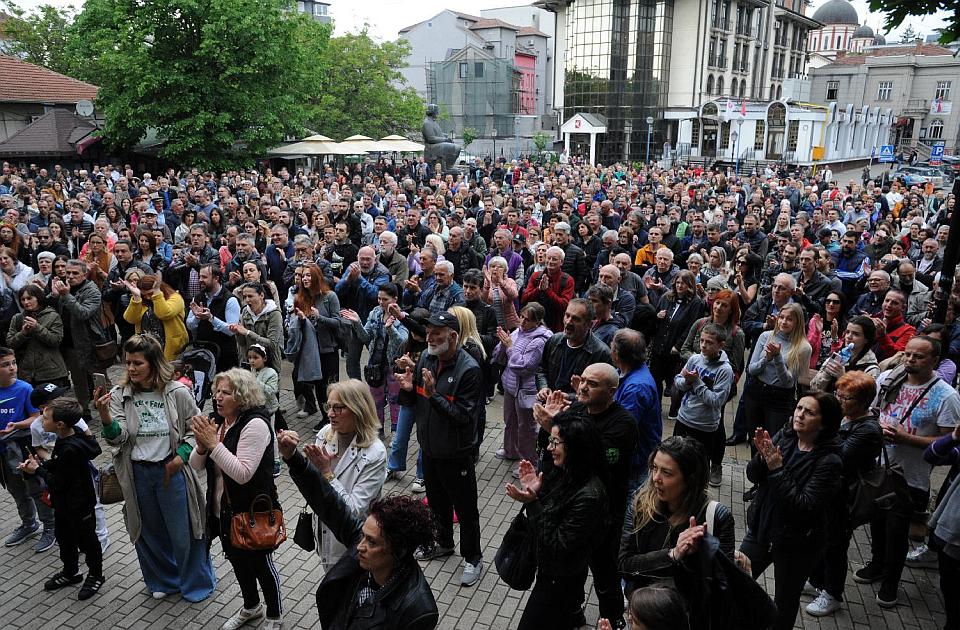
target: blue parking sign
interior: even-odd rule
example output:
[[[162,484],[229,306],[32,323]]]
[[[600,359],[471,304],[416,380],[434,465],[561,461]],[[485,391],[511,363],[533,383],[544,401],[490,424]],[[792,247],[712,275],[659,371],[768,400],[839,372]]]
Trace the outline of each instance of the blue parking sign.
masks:
[[[880,151],[879,162],[895,162],[894,149],[894,145],[882,145]]]
[[[942,163],[942,159],[944,154],[944,143],[942,142],[938,142],[931,147],[931,152],[929,162],[929,164],[933,165],[937,165]]]

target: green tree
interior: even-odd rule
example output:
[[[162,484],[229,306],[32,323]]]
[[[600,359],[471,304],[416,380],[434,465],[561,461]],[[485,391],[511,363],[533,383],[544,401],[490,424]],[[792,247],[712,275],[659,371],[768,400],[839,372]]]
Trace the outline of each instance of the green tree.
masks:
[[[67,44],[70,36],[69,28],[74,19],[75,11],[72,6],[61,8],[46,4],[40,6],[30,13],[12,2],[8,1],[0,4],[8,16],[0,25],[0,32],[6,39],[4,53],[66,75],[74,76],[79,63],[67,52]]]
[[[479,134],[478,134],[477,130],[471,127],[466,127],[462,130],[461,134],[463,141],[463,149],[466,150],[472,142],[476,140]]]
[[[374,42],[365,29],[359,33],[329,38],[314,66],[310,81],[315,87],[308,102],[307,120],[309,126],[330,137],[341,138],[356,134],[377,138],[392,134],[405,134],[420,127],[424,113],[424,104],[413,88],[406,87],[400,70],[405,64],[404,60],[409,54],[409,43],[403,40],[380,43]]]
[[[870,8],[872,12],[885,14],[886,18],[883,28],[888,31],[898,28],[904,21],[911,17],[925,17],[941,11],[946,12],[944,19],[945,25],[940,31],[940,43],[945,45],[957,41],[960,37],[960,11],[956,11],[956,0],[869,0]]]
[[[901,40],[900,43],[905,44],[913,44],[917,36],[912,25],[908,25],[901,36]]]
[[[532,135],[532,140],[537,150],[537,154],[542,154],[551,138],[551,135],[542,131],[538,131]]]
[[[290,10],[288,0],[87,0],[71,29],[67,53],[86,61],[80,68],[81,77],[100,87],[96,104],[107,120],[103,132],[107,143],[114,149],[129,148],[141,140],[150,126],[164,142],[160,157],[184,164],[219,169],[246,163],[289,136],[303,130],[306,62],[300,37],[308,18]]]

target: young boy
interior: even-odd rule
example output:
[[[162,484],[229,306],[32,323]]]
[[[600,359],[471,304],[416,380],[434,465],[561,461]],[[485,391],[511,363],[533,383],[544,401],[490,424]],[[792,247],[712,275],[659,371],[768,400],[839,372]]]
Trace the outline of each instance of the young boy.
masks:
[[[719,486],[719,476],[714,471],[721,463],[712,456],[719,450],[722,458],[722,444],[715,444],[722,435],[717,431],[722,420],[722,409],[728,398],[734,381],[732,368],[723,349],[726,343],[728,334],[725,328],[711,322],[704,326],[700,335],[700,353],[691,355],[680,374],[675,377],[674,385],[683,396],[673,435],[689,436],[701,442],[712,461],[711,486],[715,480]]]
[[[76,399],[58,398],[44,408],[43,415],[43,429],[58,436],[49,460],[42,462],[32,453],[19,467],[25,473],[38,475],[44,478],[49,488],[54,508],[57,538],[63,568],[44,583],[44,590],[52,591],[81,582],[82,577],[79,571],[79,552],[83,553],[89,571],[77,597],[82,601],[93,597],[103,585],[101,546],[96,534],[96,520],[94,512],[96,496],[90,480],[89,462],[102,452],[96,438],[78,431],[75,427],[82,417],[82,409]]]
[[[0,346],[0,457],[0,480],[14,498],[21,523],[3,542],[6,547],[18,546],[33,536],[40,534],[42,521],[44,531],[35,548],[37,552],[45,551],[55,543],[53,510],[39,500],[39,485],[25,479],[19,467],[30,452],[31,441],[28,427],[21,427],[21,422],[38,412],[30,402],[31,385],[17,378],[17,361],[13,350]]]

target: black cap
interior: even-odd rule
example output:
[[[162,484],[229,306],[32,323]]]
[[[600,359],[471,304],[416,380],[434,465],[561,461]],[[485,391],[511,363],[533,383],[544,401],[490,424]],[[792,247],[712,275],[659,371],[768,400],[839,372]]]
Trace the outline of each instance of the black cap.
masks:
[[[34,388],[29,399],[33,407],[38,408],[56,399],[66,395],[72,391],[70,387],[64,386],[58,386],[52,383],[49,383],[42,386]]]
[[[515,243],[526,244],[526,238],[522,233],[518,232],[513,236],[513,242]]]
[[[442,312],[432,316],[426,321],[426,325],[438,327],[446,327],[458,333],[460,332],[460,327],[459,322],[453,314],[448,312]]]

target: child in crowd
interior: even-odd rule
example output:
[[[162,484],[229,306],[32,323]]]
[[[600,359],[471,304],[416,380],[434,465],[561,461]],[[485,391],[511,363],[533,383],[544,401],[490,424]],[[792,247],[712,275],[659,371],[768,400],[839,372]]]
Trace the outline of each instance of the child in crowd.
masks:
[[[276,428],[274,424],[276,411],[279,407],[279,374],[276,368],[272,364],[272,354],[261,344],[253,344],[248,348],[247,359],[251,370],[262,387],[265,398],[265,410],[271,422],[271,428],[276,436]],[[279,477],[281,469],[281,463],[276,440],[274,440],[274,468],[273,473],[274,477]]]
[[[52,591],[78,583],[83,579],[79,571],[79,552],[84,553],[88,572],[77,597],[81,601],[89,599],[97,593],[104,583],[101,545],[97,538],[95,513],[96,495],[90,480],[89,463],[102,452],[96,438],[76,430],[77,423],[81,421],[83,410],[75,399],[58,398],[44,408],[42,429],[58,436],[49,460],[42,461],[32,454],[19,466],[22,473],[41,476],[49,486],[55,517],[55,528],[63,568],[44,583],[44,590]]]

